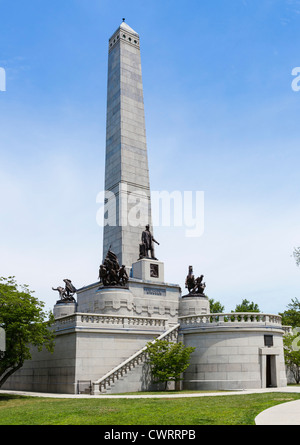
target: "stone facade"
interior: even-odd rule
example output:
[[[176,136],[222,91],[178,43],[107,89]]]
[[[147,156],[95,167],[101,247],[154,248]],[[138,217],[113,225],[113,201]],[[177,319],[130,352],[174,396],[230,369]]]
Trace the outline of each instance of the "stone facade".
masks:
[[[208,319],[204,317],[184,317],[180,320],[181,324],[181,338],[185,345],[197,347],[191,358],[190,365],[184,376],[183,388],[193,390],[221,390],[252,389],[270,387],[284,387],[287,383],[285,371],[283,348],[283,333],[280,317],[260,314],[255,316],[249,314],[241,316],[234,314],[228,314],[226,322],[219,320],[226,318],[225,314],[217,316],[211,314]],[[272,346],[265,346],[267,337],[272,339]]]
[[[55,349],[53,354],[46,351],[39,352],[33,348],[31,361],[26,361],[22,369],[15,373],[9,380],[3,388],[7,389],[42,392],[77,394],[79,383],[83,381],[95,381],[138,351],[149,341],[163,333],[167,328],[167,320],[147,319],[140,317],[107,316],[95,314],[84,314],[76,313],[76,314],[58,319],[55,326],[56,334]]]
[[[80,312],[58,318],[55,325],[56,343],[54,354],[33,350],[33,359],[25,363],[24,367],[12,376],[3,388],[8,389],[58,393],[77,393],[81,383],[86,382],[98,392],[99,382],[105,377],[101,392],[118,393],[132,391],[153,390],[154,388],[144,350],[146,344],[158,337],[168,337],[169,333],[177,332],[176,336],[171,337],[172,341],[181,341],[187,346],[192,346],[196,348],[191,357],[190,366],[184,374],[182,385],[184,389],[197,390],[217,390],[250,389],[287,386],[283,350],[283,330],[281,324],[281,317],[267,314],[213,314],[183,315],[180,311],[182,299],[178,297],[178,288],[167,285],[164,297],[157,295],[157,301],[141,292],[139,299],[135,291],[133,301],[140,301],[140,306],[135,302],[133,307],[118,305],[104,313]],[[150,282],[152,290],[158,285]],[[191,313],[195,307],[191,302]],[[105,291],[101,296],[107,298]],[[163,289],[162,285],[156,289]]]
[[[87,313],[112,314],[135,316],[164,318],[168,320],[169,325],[175,325],[178,321],[178,304],[181,293],[180,287],[175,284],[169,284],[164,282],[164,264],[161,262],[147,259],[143,259],[133,264],[132,271],[128,284],[128,288],[104,287],[98,282],[77,291],[77,311],[80,313]],[[158,277],[151,275],[150,266],[156,266],[155,271],[159,270]]]
[[[141,241],[141,231],[147,223],[151,226],[151,214],[150,189],[147,150],[141,63],[140,48],[140,40],[138,34],[123,22],[118,29],[109,40],[108,76],[107,115],[105,187],[107,194],[107,209],[113,213],[115,208],[115,224],[105,225],[104,229],[103,258],[104,258],[110,246],[119,258],[120,263],[130,268],[139,256],[139,245]],[[131,219],[137,220],[133,225]]]

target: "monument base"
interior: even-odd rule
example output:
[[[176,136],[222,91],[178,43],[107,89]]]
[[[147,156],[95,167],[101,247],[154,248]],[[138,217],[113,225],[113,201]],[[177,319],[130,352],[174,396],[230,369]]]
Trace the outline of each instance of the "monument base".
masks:
[[[53,314],[55,318],[56,319],[67,316],[73,315],[77,310],[77,303],[75,302],[71,302],[65,303],[61,301],[58,301],[54,307],[53,310]]]
[[[133,295],[127,286],[115,286],[109,287],[99,286],[98,282],[77,291],[78,308],[78,312],[83,313],[91,313],[127,315],[133,315]]]
[[[179,316],[184,317],[182,316],[197,315],[204,315],[210,313],[210,306],[209,299],[205,295],[193,294],[188,294],[180,299],[179,306]]]
[[[164,283],[164,263],[153,259],[143,258],[132,264],[132,278],[133,278],[145,281],[150,281],[154,283]]]

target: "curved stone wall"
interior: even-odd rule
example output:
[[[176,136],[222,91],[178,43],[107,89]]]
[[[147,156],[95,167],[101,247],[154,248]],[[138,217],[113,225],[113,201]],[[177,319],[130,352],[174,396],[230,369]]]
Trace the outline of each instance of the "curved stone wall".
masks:
[[[77,296],[78,306],[77,311],[83,313],[89,313],[112,314],[116,313],[120,315],[133,315],[133,297],[132,293],[129,289],[113,287],[111,288],[102,288],[98,282],[96,284],[78,291]]]
[[[283,387],[287,385],[283,352],[283,331],[281,325],[281,318],[277,315],[253,314],[213,314],[205,316],[183,317],[179,319],[181,326],[180,333],[182,340],[186,346],[192,346],[197,348],[191,356],[190,365],[184,375],[183,388],[193,390],[224,390],[264,388],[268,386]],[[273,346],[266,346],[270,340]]]

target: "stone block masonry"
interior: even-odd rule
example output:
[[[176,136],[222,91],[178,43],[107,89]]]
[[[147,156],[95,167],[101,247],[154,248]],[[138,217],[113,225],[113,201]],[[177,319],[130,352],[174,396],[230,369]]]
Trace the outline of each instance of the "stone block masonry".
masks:
[[[151,224],[151,213],[150,188],[146,136],[142,77],[139,35],[131,28],[124,21],[109,40],[107,112],[105,190],[113,193],[117,200],[116,205],[116,225],[104,225],[103,258],[110,247],[118,257],[121,264],[125,264],[129,268],[138,259],[139,251],[139,245],[142,231],[147,223]],[[140,224],[132,226],[129,216],[130,212],[140,212]],[[136,206],[141,202],[141,193],[144,198],[142,205],[135,210]],[[109,201],[107,205],[109,209]]]

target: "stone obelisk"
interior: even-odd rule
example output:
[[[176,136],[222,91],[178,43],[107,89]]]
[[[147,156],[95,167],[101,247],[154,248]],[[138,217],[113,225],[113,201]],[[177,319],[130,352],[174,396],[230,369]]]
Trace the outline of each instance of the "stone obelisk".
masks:
[[[109,40],[107,103],[106,154],[105,175],[106,209],[103,242],[103,257],[105,257],[109,248],[118,256],[119,262],[127,267],[131,267],[132,263],[137,261],[139,254],[139,245],[141,241],[141,233],[147,223],[151,226],[151,210],[149,176],[146,139],[144,108],[143,91],[139,35],[123,21],[123,22]],[[106,217],[110,212],[110,218]]]

